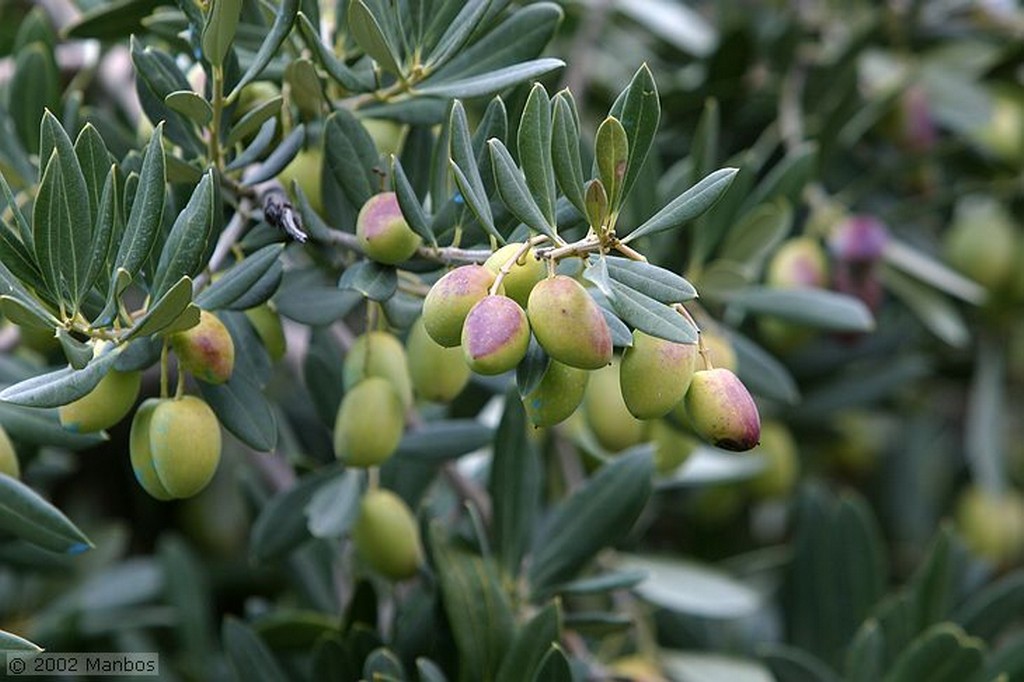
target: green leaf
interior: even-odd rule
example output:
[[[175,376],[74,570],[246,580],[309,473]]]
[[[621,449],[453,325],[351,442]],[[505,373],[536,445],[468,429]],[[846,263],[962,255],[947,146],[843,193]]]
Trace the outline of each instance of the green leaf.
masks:
[[[968,636],[960,627],[950,623],[941,623],[934,626],[912,643],[898,658],[884,678],[882,682],[910,682],[920,680],[932,682],[960,682],[971,679],[983,669],[986,644],[980,639]]]
[[[932,288],[909,277],[891,267],[883,270],[883,279],[886,290],[892,293],[904,303],[908,309],[914,313],[922,324],[939,339],[955,348],[966,348],[971,339],[971,333],[966,321],[956,306]]]
[[[519,397],[523,397],[534,390],[540,383],[550,363],[550,358],[532,334],[526,355],[516,368],[516,381]]]
[[[150,121],[162,122],[166,124],[162,131],[169,139],[182,146],[188,156],[198,156],[205,152],[205,146],[196,134],[194,125],[185,117],[166,106],[164,98],[172,92],[190,89],[190,84],[172,57],[168,54],[148,47],[143,48],[133,35],[130,42],[132,62],[136,73],[136,89],[144,111]]]
[[[202,34],[202,47],[205,58],[215,67],[221,67],[233,43],[242,7],[242,0],[211,0],[206,22]]]
[[[493,538],[496,555],[500,565],[509,576],[519,574],[520,563],[530,544],[533,532],[535,511],[540,501],[542,469],[539,453],[527,432],[527,419],[523,405],[516,393],[506,393],[505,409],[494,440],[494,453],[488,488],[493,504]]]
[[[417,428],[405,433],[396,452],[395,457],[428,462],[441,462],[452,459],[486,446],[492,442],[495,434],[494,429],[473,419],[448,419],[440,421],[428,422]]]
[[[616,118],[609,116],[599,126],[595,141],[595,162],[600,180],[608,196],[609,205],[611,213],[617,213],[623,197],[623,187],[629,156],[629,147],[626,132],[622,125]]]
[[[627,243],[641,237],[676,228],[704,213],[711,208],[728,188],[739,170],[735,168],[724,168],[710,174],[671,202],[629,234],[622,242]]]
[[[361,472],[355,469],[347,469],[320,486],[313,494],[305,508],[308,532],[315,538],[336,538],[343,537],[357,518],[364,478]]]
[[[268,245],[249,255],[224,272],[225,273],[196,296],[196,303],[205,310],[215,310],[231,307],[255,287],[260,280],[278,263],[285,244],[275,243]]]
[[[753,275],[758,272],[765,258],[774,251],[790,232],[794,217],[792,208],[786,199],[781,198],[769,203],[758,205],[744,215],[728,233],[719,253],[721,258],[737,262],[744,265],[746,271]]]
[[[380,23],[363,0],[350,0],[348,7],[348,27],[359,46],[384,70],[393,74],[402,74],[398,63],[398,53],[396,47],[388,39]]]
[[[59,110],[60,98],[60,76],[52,49],[41,42],[34,42],[18,52],[15,57],[14,72],[8,86],[8,92],[18,92],[17,96],[10,97],[9,105],[11,118],[25,148],[30,153],[40,152],[40,132],[39,123],[40,111]],[[40,155],[41,159],[49,159],[49,150],[45,156]]]
[[[337,464],[307,475],[290,488],[278,493],[264,505],[252,526],[249,546],[251,556],[257,561],[263,563],[278,559],[289,553],[311,537],[307,522],[306,513],[316,493],[343,474]]]
[[[59,407],[74,401],[90,392],[108,372],[119,354],[117,350],[110,350],[94,359],[86,368],[79,370],[68,367],[32,377],[0,391],[0,401],[28,407]]]
[[[422,84],[415,88],[414,92],[422,96],[464,99],[489,96],[511,86],[537,78],[565,66],[563,60],[552,58],[539,58],[478,75],[452,80],[442,80],[438,74],[424,80]]]
[[[257,682],[285,682],[288,678],[268,647],[251,628],[233,616],[229,616],[224,619],[221,630],[221,635],[227,657],[236,679]]]
[[[233,101],[245,86],[256,79],[278,53],[294,24],[299,10],[300,0],[282,0],[277,10],[273,24],[245,72],[232,89],[227,98],[229,101]]]
[[[559,644],[555,643],[550,648],[542,660],[536,673],[532,678],[533,682],[572,682],[574,678],[567,658]]]
[[[567,89],[558,93],[553,100],[552,131],[551,151],[553,171],[559,187],[567,199],[584,215],[589,215],[584,197],[584,179],[579,147],[579,132],[572,95]]]
[[[113,160],[106,147],[102,138],[94,126],[90,123],[83,127],[76,140],[74,146],[75,152],[89,197],[90,213],[93,224],[98,223],[104,187],[112,165]]]
[[[634,454],[624,455],[603,466],[594,477],[556,507],[540,533],[534,537],[533,558],[529,572],[530,584],[535,592],[564,581],[579,572],[599,550],[617,542],[629,532],[643,508],[652,491],[653,459],[650,452],[639,452]]]
[[[606,256],[609,277],[620,283],[660,302],[668,304],[690,300],[697,297],[696,289],[686,279],[664,268],[648,263],[615,256]]]
[[[557,196],[552,158],[552,139],[551,102],[543,85],[537,83],[531,88],[520,122],[517,136],[519,157],[527,186],[548,225],[555,225],[555,204]]]
[[[378,152],[375,145],[366,130],[354,115],[342,108],[334,113],[327,119],[324,146],[325,164],[354,207],[361,207],[374,193],[374,178],[373,169],[379,162]]]
[[[302,57],[289,62],[284,72],[284,83],[287,87],[289,94],[289,99],[298,109],[302,117],[308,119],[319,118],[326,102],[324,88],[313,62],[306,58]]]
[[[125,341],[133,338],[149,336],[164,332],[173,326],[178,327],[190,328],[199,323],[199,308],[191,306],[193,289],[192,280],[185,275],[148,308],[146,313],[139,319],[129,333],[125,337]]]
[[[34,256],[4,221],[0,218],[0,261],[5,263],[10,272],[21,281],[35,287],[39,291],[46,292],[46,286],[35,260]]]
[[[779,682],[840,682],[839,676],[826,664],[811,654],[798,648],[773,643],[759,646],[757,652],[760,659],[766,663]]]
[[[37,259],[44,275],[50,275],[50,287],[74,307],[86,291],[86,279],[89,261],[86,255],[91,250],[93,230],[89,191],[70,138],[53,115],[46,111],[41,126],[40,147],[47,161],[33,215],[33,232]]]
[[[354,93],[367,92],[374,89],[374,84],[363,80],[360,75],[353,71],[326,46],[321,42],[318,32],[305,14],[301,10],[298,14],[298,25],[307,46],[315,53],[328,75],[348,91]]]
[[[259,165],[248,169],[243,177],[243,183],[252,186],[273,178],[291,162],[302,148],[305,142],[305,126],[301,124],[293,129],[280,143],[268,157]]]
[[[553,2],[537,2],[524,7],[510,14],[508,18],[481,38],[452,58],[450,62],[435,73],[432,79],[448,81],[481,74],[530,60],[540,54],[550,41],[563,15],[562,9]]]
[[[185,653],[196,658],[190,661],[188,669],[198,673],[203,661],[213,654],[212,650],[215,639],[214,614],[212,607],[213,595],[201,562],[183,539],[176,535],[163,535],[158,542],[157,552],[163,571],[164,589],[167,600],[175,610],[176,636]]]
[[[319,272],[308,270],[298,270],[285,273],[280,288],[274,297],[279,314],[301,323],[313,326],[329,324],[349,313],[354,307],[364,300],[357,292],[338,289],[335,283],[325,284]]]
[[[650,335],[678,343],[697,343],[698,332],[691,322],[674,309],[613,279],[610,283],[614,296],[611,303],[616,312],[625,322]]]
[[[379,302],[388,300],[396,293],[398,286],[398,279],[396,267],[384,265],[370,260],[363,260],[347,268],[342,274],[338,283],[339,289],[348,289],[357,291],[367,298]]]
[[[441,36],[434,47],[422,62],[433,71],[443,65],[463,47],[473,32],[477,30],[484,15],[490,8],[491,4],[490,0],[467,0],[455,18],[449,23],[447,28]]]
[[[0,296],[0,312],[11,322],[17,325],[31,329],[42,330],[52,330],[62,325],[59,321],[43,307],[34,301],[28,303],[24,302],[22,297],[5,296]]]
[[[400,660],[393,652],[383,647],[379,647],[370,653],[364,664],[363,675],[365,679],[383,682],[406,682],[405,672]]]
[[[428,659],[422,658],[416,658],[417,671],[421,682],[448,682],[448,679],[437,665]]]
[[[59,422],[57,409],[28,408],[0,402],[0,424],[13,440],[33,445],[52,446],[76,450],[96,446],[106,440],[106,435],[102,433],[79,434],[68,431]]]
[[[986,640],[992,640],[1018,619],[1024,608],[1024,571],[1017,570],[975,592],[962,604],[958,607],[952,616],[952,620],[961,625],[966,632]]]
[[[64,328],[57,328],[56,336],[64,354],[70,365],[77,370],[83,369],[89,363],[93,356],[92,348],[85,343],[76,339]]]
[[[890,237],[882,254],[887,265],[961,300],[977,305],[985,301],[988,293],[982,286],[960,274],[931,256],[905,243]]]
[[[783,197],[792,205],[799,205],[801,192],[811,177],[817,163],[817,145],[813,143],[805,143],[791,152],[764,177],[747,197],[740,208],[741,214],[760,204],[765,203],[779,197]]]
[[[511,610],[492,564],[464,549],[449,543],[440,524],[436,522],[430,526],[430,543],[443,603],[459,654],[460,680],[467,682],[494,678],[510,644],[514,631],[514,623]]]
[[[31,226],[24,212],[21,208],[3,173],[0,171],[0,187],[6,208],[5,210],[10,210],[14,218],[18,234],[23,244],[30,249],[32,248],[32,231]]]
[[[178,215],[164,244],[153,279],[151,296],[155,299],[160,297],[179,282],[182,277],[193,277],[199,273],[203,266],[209,240],[215,224],[215,182],[212,170],[207,172],[193,192],[183,211]]]
[[[532,679],[538,673],[549,650],[554,645],[558,643],[561,629],[561,613],[560,604],[557,600],[553,600],[527,622],[520,627],[498,672],[496,682],[517,682],[524,679]]]
[[[587,183],[585,193],[584,208],[589,222],[592,227],[597,228],[607,224],[610,211],[609,203],[607,194],[603,184],[600,179],[595,179]]]
[[[621,184],[621,197],[626,197],[637,179],[652,145],[659,126],[660,114],[660,101],[656,83],[646,63],[638,69],[627,87],[612,106],[610,114],[620,121],[625,132],[628,143],[628,158],[625,175]]]
[[[190,90],[179,90],[168,94],[164,99],[165,104],[171,109],[181,114],[200,126],[205,127],[210,123],[213,117],[213,111],[211,105],[201,96]]]
[[[859,628],[848,649],[846,657],[846,679],[850,682],[875,682],[881,678],[884,668],[884,661],[886,645],[884,633],[878,622],[875,618],[870,618]]]
[[[35,545],[57,552],[69,554],[78,554],[92,548],[92,543],[63,513],[21,482],[4,474],[0,474],[0,528]]]
[[[157,239],[163,213],[166,188],[166,180],[164,154],[162,143],[162,133],[163,127],[162,123],[156,126],[145,153],[139,178],[139,182],[127,221],[124,233],[114,263],[116,269],[124,269],[132,278],[138,273],[149,256]]]
[[[86,292],[95,285],[108,266],[108,256],[111,251],[115,230],[120,220],[120,207],[117,188],[117,166],[111,165],[107,173],[106,179],[103,184],[99,202],[98,216],[95,225],[95,231],[88,261],[84,285]]]
[[[787,368],[772,355],[750,339],[738,333],[730,331],[728,335],[737,356],[739,368],[738,373],[740,377],[755,394],[793,405],[800,401],[800,392],[795,380]]]
[[[278,433],[276,417],[272,407],[254,380],[243,372],[233,372],[229,380],[223,384],[210,384],[199,381],[202,394],[225,428],[250,447],[261,452],[267,452],[273,449],[277,442]]]
[[[0,652],[43,652],[42,648],[27,640],[4,630],[0,630]]]
[[[499,196],[512,215],[532,230],[553,239],[557,237],[555,225],[549,223],[530,193],[522,172],[516,165],[506,147],[500,140],[492,139],[487,142],[490,151],[493,172]]]
[[[752,660],[730,657],[713,653],[662,650],[658,659],[664,669],[675,682],[777,682],[771,673],[761,664]]]
[[[420,236],[426,244],[437,245],[437,241],[432,229],[430,220],[419,200],[406,174],[398,157],[392,155],[392,176],[394,187],[402,213],[411,229]]]
[[[729,294],[727,299],[730,306],[754,314],[774,316],[788,321],[826,330],[867,332],[874,329],[874,319],[867,307],[860,300],[850,296],[820,289],[807,288],[793,289],[779,289],[759,286],[746,288]]]
[[[108,41],[122,39],[143,29],[143,21],[154,9],[159,4],[159,0],[112,0],[104,4],[90,5],[88,10],[83,12],[70,26],[64,29],[63,34],[69,38]]]
[[[247,137],[261,129],[265,122],[279,113],[283,102],[283,96],[277,96],[262,102],[255,108],[248,112],[235,124],[231,127],[225,145],[226,149],[233,147]]]
[[[646,573],[647,578],[633,589],[636,594],[649,603],[677,612],[705,618],[731,619],[749,616],[757,612],[763,605],[763,598],[755,589],[716,569],[687,560],[665,557],[623,554],[615,565],[620,570]]]
[[[486,232],[503,243],[503,239],[495,226],[488,198],[473,149],[465,111],[461,102],[457,101],[453,103],[449,123],[450,164],[459,190],[465,202]]]

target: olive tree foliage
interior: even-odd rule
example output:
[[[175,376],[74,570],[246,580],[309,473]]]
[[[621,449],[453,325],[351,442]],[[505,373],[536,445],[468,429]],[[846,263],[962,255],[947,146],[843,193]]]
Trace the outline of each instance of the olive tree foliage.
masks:
[[[0,119],[0,341],[0,420],[18,469],[0,468],[0,650],[159,650],[166,670],[194,679],[540,680],[629,679],[829,680],[1012,679],[1024,673],[1017,616],[1024,594],[1019,551],[977,541],[968,553],[949,525],[935,532],[939,503],[913,488],[921,519],[910,523],[905,505],[877,512],[858,491],[880,450],[906,449],[894,481],[913,479],[940,416],[903,394],[908,385],[968,396],[962,435],[969,476],[999,518],[1019,515],[1001,432],[1008,371],[1002,348],[1020,299],[1019,282],[991,278],[963,255],[991,237],[969,234],[944,258],[906,187],[924,187],[923,211],[1004,216],[1022,156],[986,127],[993,107],[1010,105],[986,85],[1020,59],[994,42],[1001,29],[967,24],[971,43],[937,38],[931,15],[897,16],[912,40],[940,42],[910,67],[877,28],[885,15],[859,10],[834,55],[822,49],[815,20],[840,33],[845,17],[747,16],[721,9],[720,26],[669,3],[514,3],[507,0],[173,0],[81,0],[77,17],[57,34],[43,10],[21,11],[6,48],[11,69]],[[622,373],[595,370],[567,420],[540,430],[530,404],[557,363],[535,337],[509,373],[473,376],[451,401],[398,395],[396,446],[370,468],[355,466],[350,423],[361,423],[360,448],[386,429],[378,403],[346,401],[371,374],[393,381],[399,362],[381,368],[351,349],[377,331],[412,344],[430,287],[458,267],[484,263],[506,244],[519,244],[488,280],[494,295],[524,256],[581,284],[607,327]],[[175,504],[149,499],[154,489],[138,471],[135,426],[90,433],[67,428],[66,406],[90,395],[107,377],[142,371],[142,396],[199,396],[228,435],[217,475],[200,496]],[[634,344],[647,337],[700,348],[701,368],[728,367],[757,398],[762,446],[742,455],[700,443],[687,410],[638,421],[622,405]],[[178,365],[171,341],[199,325],[202,310],[221,320],[233,347],[233,369],[211,381]],[[392,191],[409,234],[402,258],[381,257],[359,228],[363,207]],[[109,522],[77,471],[90,456],[110,459],[135,524]],[[68,67],[59,57],[92,53],[130,63],[137,111],[113,106],[97,63]],[[739,102],[730,64],[761,75],[764,96]],[[880,153],[917,159],[891,182],[866,169]],[[935,178],[940,126],[963,175]],[[930,199],[943,182],[987,195],[972,205]],[[580,54],[593,19],[608,24],[609,43]],[[579,78],[576,57],[592,72],[587,98],[557,84]],[[928,372],[948,364],[971,372],[952,387]],[[892,536],[920,545],[906,556],[889,556]],[[909,411],[907,424],[878,415],[879,405]],[[938,78],[966,45],[976,58]],[[979,109],[958,112],[957,93]],[[946,462],[947,479],[966,474]],[[367,522],[370,498],[381,516]]]

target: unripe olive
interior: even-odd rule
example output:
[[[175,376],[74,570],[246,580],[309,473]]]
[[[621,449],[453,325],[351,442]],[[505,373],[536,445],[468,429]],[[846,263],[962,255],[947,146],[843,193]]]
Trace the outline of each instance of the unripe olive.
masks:
[[[370,331],[357,338],[345,357],[343,368],[344,389],[350,390],[368,377],[380,377],[389,381],[406,408],[412,405],[413,400],[412,387],[408,362],[404,347],[397,337],[387,331]]]
[[[586,388],[583,406],[588,425],[602,447],[612,452],[618,452],[643,441],[645,434],[645,423],[637,419],[630,413],[623,400],[619,381],[620,377],[619,360],[615,358],[612,364],[592,372],[590,379]]]
[[[422,316],[426,330],[433,340],[445,347],[455,347],[461,343],[462,330],[465,319],[474,305],[486,296],[495,278],[495,274],[481,265],[463,265],[447,273],[434,283],[424,300]]]
[[[1024,107],[1016,90],[993,88],[991,92],[991,111],[989,119],[982,125],[968,131],[969,136],[984,150],[1005,161],[1019,166],[1024,158]]]
[[[612,342],[609,328],[599,307],[580,283],[568,276],[558,275],[539,282],[530,293],[527,312],[535,336],[548,355],[565,364],[583,369],[596,369],[607,365],[612,360]]]
[[[394,454],[401,439],[404,427],[404,413],[401,400],[390,381],[380,377],[369,377],[359,383],[346,393],[340,404],[335,424],[334,438],[335,455],[350,466],[367,467],[381,464]]]
[[[836,433],[829,438],[825,455],[835,465],[853,475],[863,475],[871,472],[876,466],[879,458],[885,449],[887,441],[891,438],[897,425],[887,416],[860,411],[847,410],[839,414],[832,426]]]
[[[620,384],[624,401],[631,414],[640,419],[653,419],[667,415],[683,398],[697,365],[700,350],[696,344],[681,344],[654,337],[639,330],[633,330],[633,345],[625,350],[620,365]]]
[[[535,285],[546,277],[547,269],[543,261],[535,257],[532,248],[513,263],[508,272],[502,281],[506,295],[513,299],[522,307],[527,308],[530,293]],[[524,243],[509,243],[495,251],[483,265],[497,275],[501,268],[522,249]]]
[[[676,470],[686,461],[699,445],[699,441],[691,435],[673,427],[665,420],[657,420],[650,423],[649,434],[655,448],[654,457],[656,470],[663,475]]]
[[[206,402],[196,396],[184,396],[159,401],[148,420],[149,447],[154,469],[160,482],[169,495],[176,498],[190,497],[201,491],[213,478],[220,460],[222,441],[220,425],[214,412]]]
[[[298,184],[313,210],[320,215],[324,214],[321,171],[323,160],[323,154],[319,147],[301,149],[293,160],[278,174],[278,179],[290,194],[293,180]]]
[[[112,427],[123,419],[131,409],[137,399],[141,384],[141,373],[137,371],[123,372],[112,370],[105,376],[90,393],[67,405],[60,407],[58,412],[61,423],[66,429],[76,432],[85,433],[98,431]]]
[[[744,385],[732,371],[722,368],[695,371],[685,398],[685,407],[689,422],[699,436],[716,446],[727,450],[740,451],[749,450],[758,444],[760,437],[760,416],[752,397]]]
[[[142,488],[151,496],[158,500],[165,501],[174,498],[163,485],[156,471],[150,443],[150,426],[153,413],[157,407],[163,400],[155,398],[151,398],[144,401],[136,411],[132,421],[129,440],[131,465],[136,479]]]
[[[999,203],[989,198],[970,197],[958,202],[952,225],[945,238],[945,251],[948,262],[956,269],[990,290],[1000,289],[1012,275],[1017,257],[1017,236],[1013,220]]]
[[[490,295],[481,300],[472,308],[465,321],[462,333],[462,347],[465,360],[471,369],[481,374],[490,375],[500,374],[515,368],[524,357],[529,345],[530,329],[526,314],[516,302],[506,296]]]
[[[766,281],[770,286],[781,288],[798,288],[805,287],[822,288],[828,285],[828,266],[826,254],[817,240],[810,237],[797,237],[788,240],[782,244],[774,254],[767,268]]]
[[[198,379],[207,383],[218,384],[226,382],[233,372],[235,353],[232,337],[224,324],[212,312],[201,310],[199,324],[187,330],[173,334],[170,339],[171,345],[182,367]]]
[[[20,478],[20,468],[15,449],[13,444],[4,428],[0,425],[0,474],[5,474],[13,478]]]
[[[406,503],[395,493],[382,489],[367,490],[361,501],[358,515],[351,532],[351,538],[358,554],[373,570],[393,580],[407,579],[415,575],[419,566],[423,563],[424,554],[415,518]]]
[[[463,359],[463,354],[459,348],[445,348],[432,339],[426,331],[422,317],[414,323],[407,340],[407,352],[410,376],[415,392],[424,399],[439,402],[448,402],[454,399],[463,389],[469,381],[471,371]]]
[[[1020,557],[1024,552],[1024,499],[1017,491],[1009,490],[999,494],[972,487],[964,491],[958,503],[956,515],[957,525],[969,548],[979,555],[996,564],[1006,564]]]
[[[754,450],[765,466],[758,475],[749,482],[751,492],[756,496],[762,498],[778,498],[787,496],[793,489],[799,475],[800,464],[796,443],[790,431],[784,424],[774,421],[767,421],[762,424],[760,445]]]
[[[583,400],[589,377],[588,371],[569,366],[552,359],[539,383],[523,397],[523,403],[527,414],[532,424],[537,427],[545,427],[560,423],[574,413]]]
[[[360,246],[369,258],[381,263],[393,265],[409,259],[416,251],[422,241],[421,237],[410,228],[401,211],[396,192],[384,192],[373,196],[362,206],[357,217],[356,234]]]
[[[276,362],[283,358],[287,350],[287,343],[280,316],[269,304],[265,303],[245,311],[246,316],[262,341],[271,359]]]

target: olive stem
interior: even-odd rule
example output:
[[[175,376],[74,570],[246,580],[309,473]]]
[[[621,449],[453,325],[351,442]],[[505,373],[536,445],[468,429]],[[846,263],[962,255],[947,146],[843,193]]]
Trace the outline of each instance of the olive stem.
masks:
[[[623,243],[616,238],[612,246],[626,257],[636,261],[644,262],[648,262],[647,257]]]
[[[212,116],[209,129],[208,152],[210,162],[219,174],[222,168],[223,160],[220,142],[221,119],[223,114],[224,102],[223,84],[224,78],[222,66],[215,65],[212,69],[211,93],[212,97]]]
[[[379,489],[380,477],[380,470],[378,466],[367,467],[368,490],[373,491]]]
[[[169,381],[168,374],[168,367],[169,359],[168,355],[169,349],[168,343],[166,341],[162,344],[160,363],[160,394],[161,398],[167,398]]]
[[[489,295],[496,295],[504,279],[510,274],[511,270],[519,260],[520,258],[524,257],[535,244],[548,240],[547,236],[541,235],[532,238],[523,243],[517,250],[514,255],[505,261],[501,266],[489,290]]]
[[[683,316],[697,329],[698,335],[697,343],[698,347],[698,351],[702,359],[705,370],[715,369],[706,348],[702,334],[699,326],[694,318],[682,303],[675,303],[672,307]]]

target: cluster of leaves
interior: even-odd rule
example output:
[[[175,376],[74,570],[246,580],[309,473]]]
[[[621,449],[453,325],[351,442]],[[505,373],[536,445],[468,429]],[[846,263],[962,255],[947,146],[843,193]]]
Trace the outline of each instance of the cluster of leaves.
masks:
[[[0,309],[9,323],[0,342],[18,351],[0,358],[0,423],[18,444],[30,486],[0,473],[0,650],[38,648],[9,629],[51,649],[90,647],[167,652],[164,664],[189,677],[356,679],[564,680],[648,674],[683,680],[990,680],[1024,675],[1018,615],[1024,595],[1021,573],[966,553],[948,526],[921,550],[963,479],[994,493],[1013,487],[1004,407],[1020,376],[1005,350],[1021,335],[1014,292],[991,292],[943,263],[936,245],[959,190],[980,191],[1019,207],[1020,158],[985,133],[998,90],[1020,59],[982,19],[912,9],[900,16],[865,10],[806,16],[720,6],[714,27],[679,4],[616,3],[565,14],[556,3],[514,4],[505,0],[81,1],[82,14],[57,37],[40,9],[25,13],[7,44],[12,73],[0,122]],[[419,404],[395,456],[380,469],[379,480],[417,510],[430,561],[417,579],[394,587],[354,561],[346,541],[367,477],[334,462],[329,432],[345,389],[341,362],[352,334],[379,319],[400,333],[417,320],[426,288],[452,264],[483,261],[499,244],[533,238],[562,272],[580,276],[601,305],[618,348],[631,344],[630,328],[691,344],[701,329],[724,332],[766,417],[794,429],[804,470],[868,489],[881,504],[877,517],[859,493],[810,482],[786,502],[748,500],[745,486],[772,460],[698,447],[684,466],[656,474],[652,442],[611,454],[583,426],[533,433],[508,377],[478,377],[451,406]],[[88,393],[110,369],[155,369],[167,334],[196,324],[200,309],[216,310],[234,338],[236,369],[227,384],[198,386],[231,435],[222,470],[205,495],[177,506],[188,541],[132,486],[123,433],[75,434],[61,428],[54,409]],[[789,236],[801,233],[826,244],[847,211],[876,213],[890,225],[890,238],[876,271],[889,298],[882,307],[827,288],[783,289],[765,281],[766,264]],[[387,267],[362,257],[354,232],[359,207],[384,186],[396,191],[406,221],[424,242],[409,262]],[[93,39],[112,62],[128,43],[138,105],[155,127],[139,136],[136,112],[111,105],[100,69],[85,68],[68,81],[56,47],[84,48]],[[269,301],[293,331],[288,362],[274,363],[244,312]],[[885,133],[900,117],[909,85],[925,89],[929,121],[946,145]],[[278,219],[261,211],[279,176],[288,186],[308,244],[289,244]],[[606,40],[566,63],[540,54],[552,39],[576,51],[604,21]],[[803,344],[772,349],[765,319],[802,326]],[[522,395],[538,382],[548,359],[531,352],[515,377]],[[115,508],[134,524],[113,521],[98,509],[108,480],[120,481]],[[966,418],[964,457],[945,446],[949,416]],[[72,451],[100,447],[110,455],[101,480]],[[546,87],[565,65],[570,84],[586,70],[586,96]],[[396,148],[371,133],[383,121],[402,133]],[[953,396],[937,408],[916,398],[921,392]],[[289,173],[304,155],[314,158],[313,172]],[[942,22],[953,22],[965,35],[949,38]],[[76,524],[36,490],[61,501]]]

